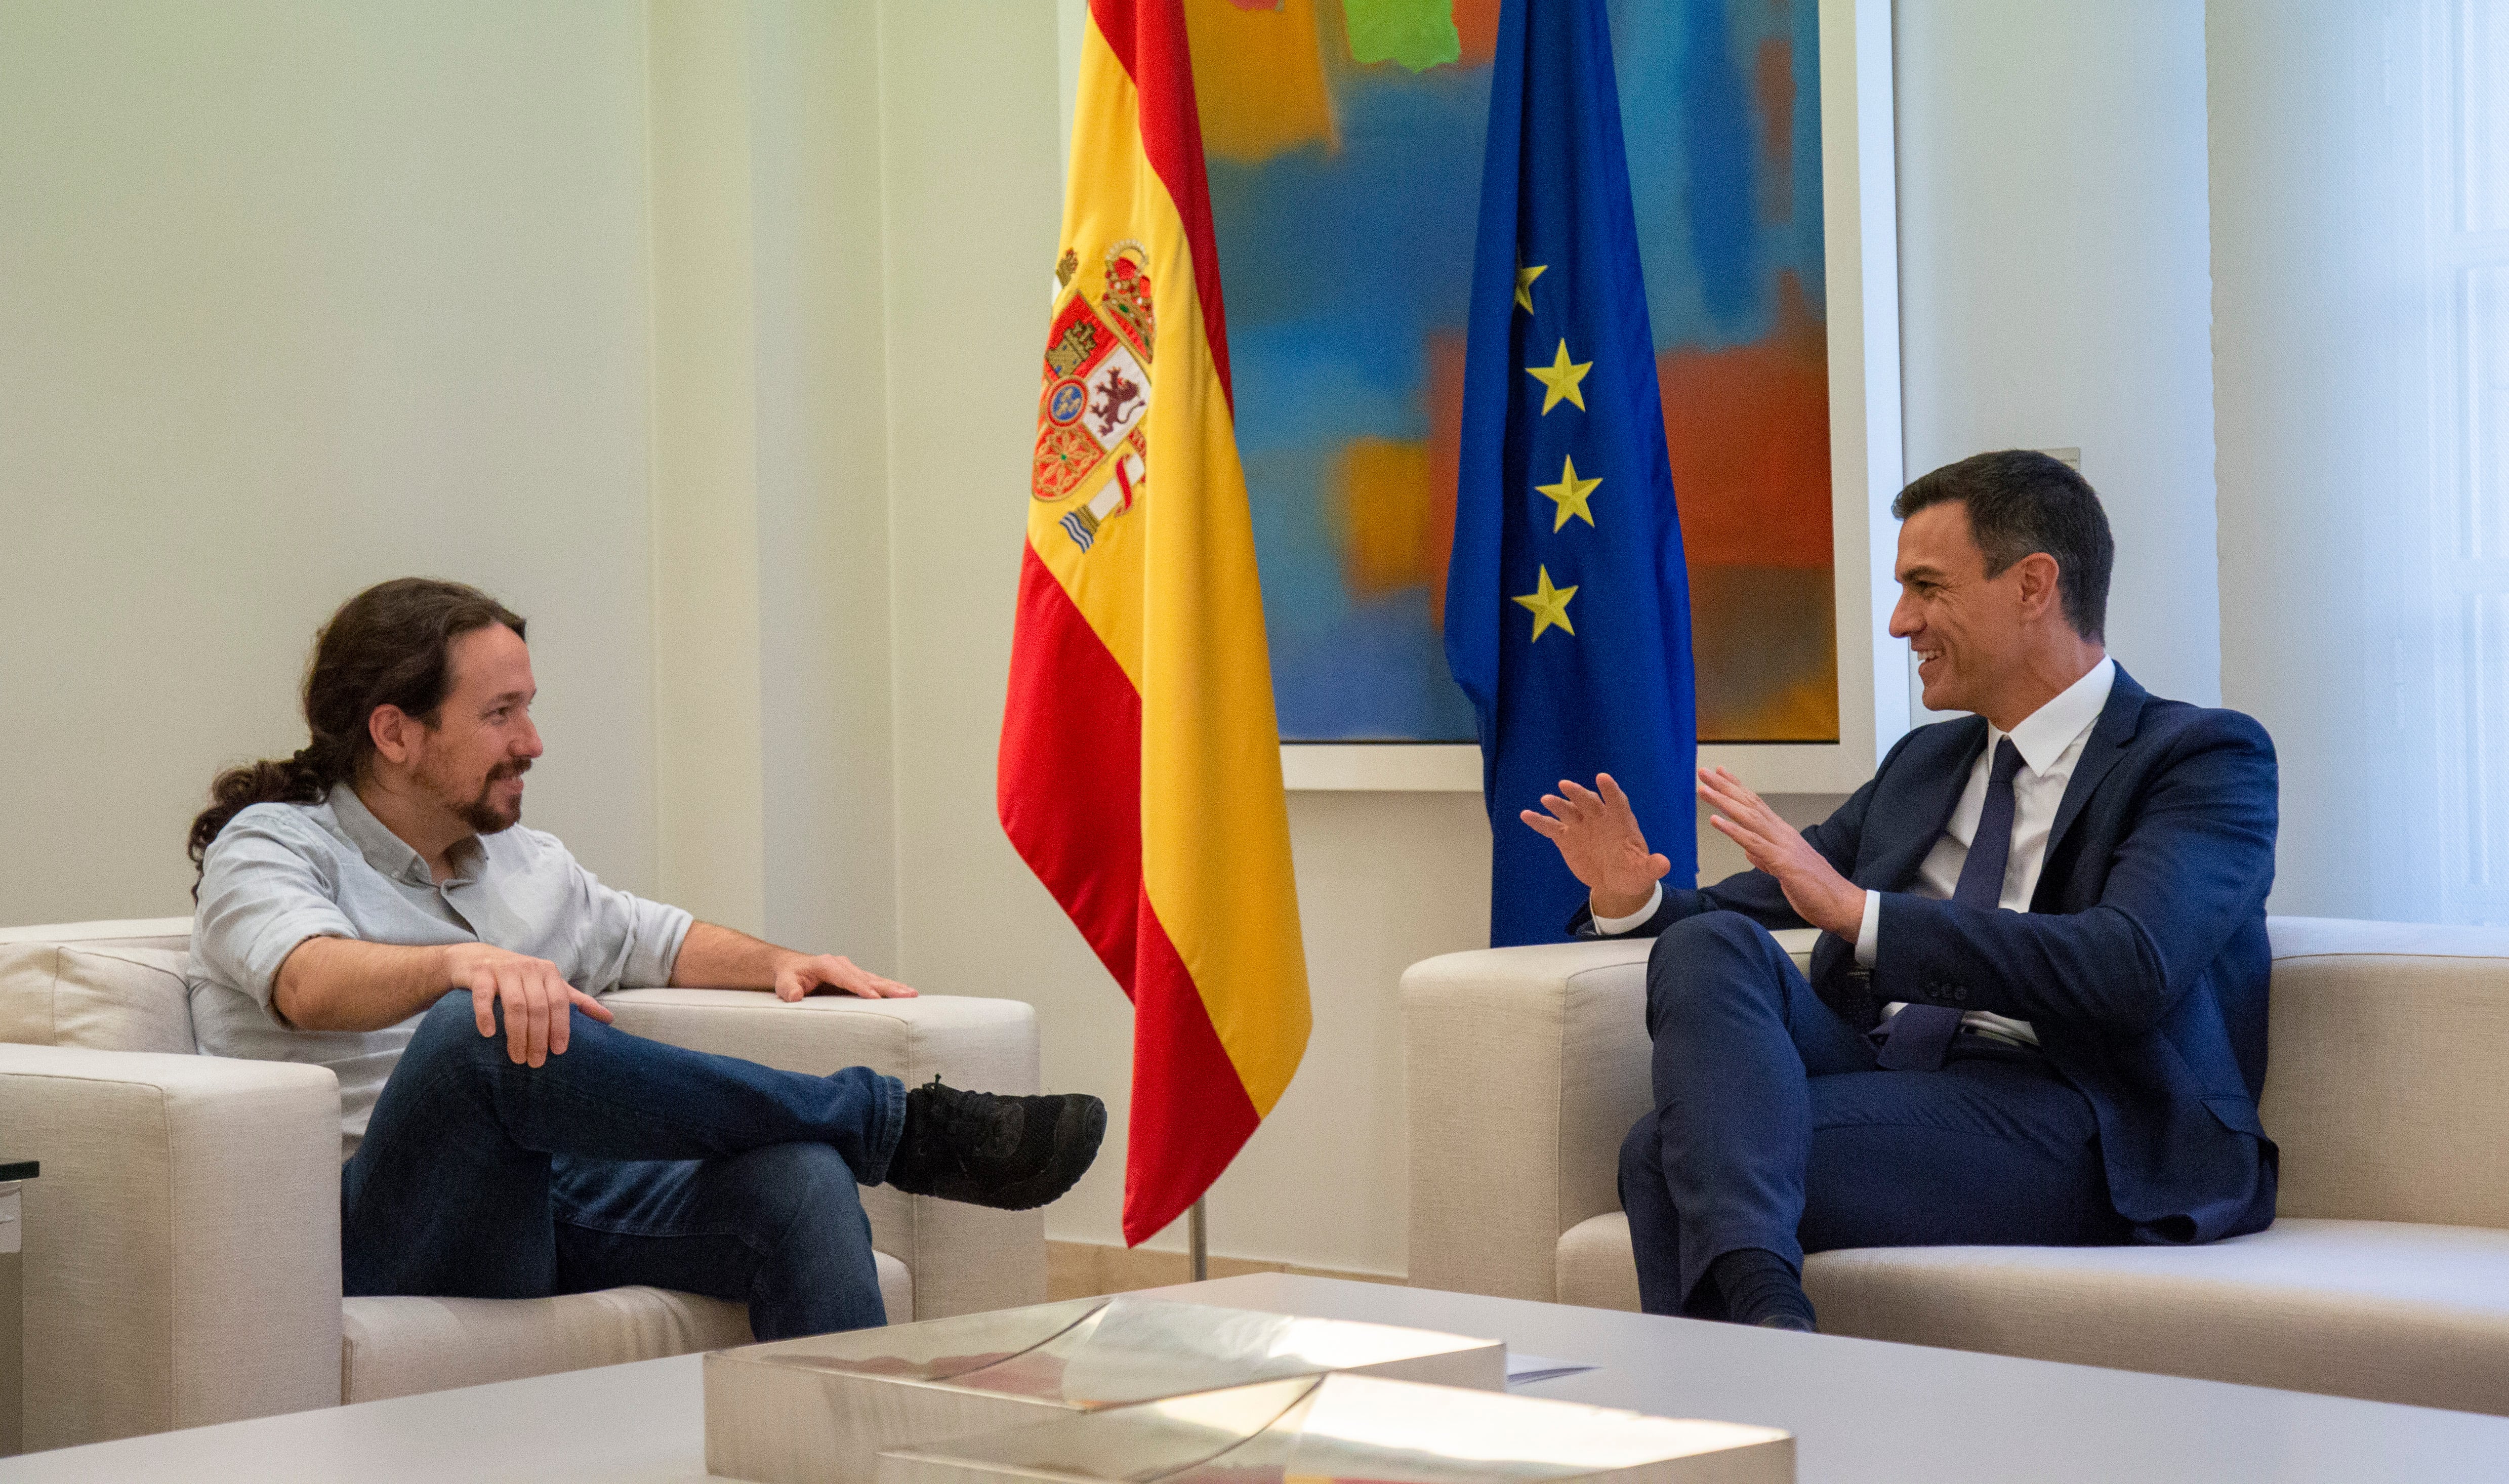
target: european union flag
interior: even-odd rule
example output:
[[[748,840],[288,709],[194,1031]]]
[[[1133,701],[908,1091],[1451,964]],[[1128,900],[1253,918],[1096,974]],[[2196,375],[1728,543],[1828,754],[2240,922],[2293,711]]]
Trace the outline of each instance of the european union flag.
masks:
[[[1603,0],[1505,0],[1493,75],[1464,387],[1460,483],[1443,630],[1450,670],[1477,709],[1494,842],[1491,935],[1494,946],[1556,941],[1585,894],[1551,842],[1517,818],[1561,780],[1611,772],[1630,798],[1651,848],[1671,858],[1673,884],[1695,879],[1695,708],[1686,571],[1666,441]]]

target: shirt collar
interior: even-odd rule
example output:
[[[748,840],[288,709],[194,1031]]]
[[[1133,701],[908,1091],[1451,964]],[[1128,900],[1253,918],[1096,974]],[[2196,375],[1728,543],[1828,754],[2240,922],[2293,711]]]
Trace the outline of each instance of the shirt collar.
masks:
[[[2024,762],[2035,775],[2043,775],[2058,761],[2066,751],[2095,725],[2113,689],[2116,669],[2113,658],[2105,657],[2070,686],[2022,721],[2008,733]],[[1989,751],[2006,734],[1998,732],[1990,723]]]
[[[418,853],[378,819],[362,801],[352,785],[344,782],[333,786],[325,798],[343,832],[367,863],[385,876],[430,887],[436,885],[430,868]],[[472,873],[472,854],[480,845],[475,835],[456,845],[449,854],[456,871],[443,884],[449,886],[467,881]]]

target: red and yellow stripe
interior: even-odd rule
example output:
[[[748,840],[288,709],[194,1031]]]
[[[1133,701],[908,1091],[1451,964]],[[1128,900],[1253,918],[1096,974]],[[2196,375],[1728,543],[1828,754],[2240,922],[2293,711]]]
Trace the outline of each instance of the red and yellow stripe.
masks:
[[[1076,357],[1090,347],[1122,349],[1147,373],[1147,407],[1124,441],[1068,486],[1040,472],[1030,507],[998,779],[998,812],[1011,838],[1134,1001],[1137,1029],[1123,1231],[1136,1243],[1168,1225],[1210,1186],[1284,1093],[1304,1052],[1310,1020],[1254,541],[1234,434],[1223,313],[1185,26],[1180,0],[1091,0],[1068,180],[1058,297],[1040,405],[1039,470],[1053,436],[1087,454],[1067,429],[1120,409]],[[1134,274],[1147,280],[1148,315],[1123,317]],[[1093,324],[1087,335],[1064,333],[1075,315]]]

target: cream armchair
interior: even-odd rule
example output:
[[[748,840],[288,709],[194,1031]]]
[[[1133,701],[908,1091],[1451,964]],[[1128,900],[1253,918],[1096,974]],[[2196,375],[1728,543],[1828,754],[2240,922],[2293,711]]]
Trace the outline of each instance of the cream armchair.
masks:
[[[2277,916],[2271,920],[2270,1052],[2261,1116],[2282,1149],[2277,1223],[2266,1231],[2207,1246],[1874,1248],[1815,1254],[1803,1276],[1826,1332],[2509,1415],[2509,931]],[[1616,1191],[1618,1146],[1650,1096],[1643,976],[1652,942],[1628,940],[1462,952],[1415,964],[1403,979],[1410,1129],[1409,1280],[1415,1285],[1623,1309],[1638,1307],[1629,1233]],[[1801,964],[1815,934],[1778,934]]]
[[[338,1089],[325,1068],[198,1056],[184,984],[189,918],[0,929],[0,1153],[43,1164],[24,1195],[25,1447],[40,1449],[748,1343],[742,1305],[639,1287],[532,1301],[340,1297]],[[1010,1093],[1037,1092],[1039,1047],[1032,1008],[1016,1001],[942,996],[889,1002],[825,997],[789,1005],[754,991],[641,988],[607,997],[621,1029],[798,1071],[864,1064],[916,1083],[937,1074],[957,1085]],[[891,1322],[1040,1302],[1046,1281],[1042,1213],[992,1211],[877,1188],[863,1191]]]

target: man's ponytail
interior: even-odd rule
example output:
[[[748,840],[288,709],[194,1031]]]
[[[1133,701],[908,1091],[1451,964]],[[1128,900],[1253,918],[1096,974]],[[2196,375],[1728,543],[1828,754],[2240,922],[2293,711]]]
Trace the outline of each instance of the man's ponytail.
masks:
[[[283,760],[265,760],[222,770],[209,788],[210,806],[194,819],[189,832],[189,857],[198,869],[212,841],[239,811],[260,802],[314,803],[325,796],[329,784],[316,757],[317,750],[310,746]]]

